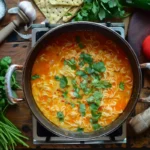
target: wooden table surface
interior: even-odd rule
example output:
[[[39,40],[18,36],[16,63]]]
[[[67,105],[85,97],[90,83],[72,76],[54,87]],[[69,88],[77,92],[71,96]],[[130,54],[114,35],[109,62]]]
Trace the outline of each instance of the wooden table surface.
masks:
[[[45,145],[47,146],[41,145],[39,146],[33,145],[32,140],[33,140],[32,135],[32,129],[34,128],[32,125],[32,114],[30,110],[25,101],[13,106],[9,107],[7,114],[8,118],[21,130],[23,134],[30,138],[26,141],[29,145],[31,149],[45,149],[64,148],[62,149],[68,148],[72,148],[70,149],[77,148],[98,148],[102,147],[111,148],[121,148],[119,147],[127,148],[131,148],[150,147],[150,129],[148,130],[144,133],[140,135],[136,135],[132,130],[128,123],[127,128],[127,140],[128,140],[127,144],[123,144],[103,145]],[[4,43],[0,45],[0,58],[1,58],[5,56],[9,56],[13,59],[13,63],[20,64],[24,64],[25,61],[28,53],[30,51],[31,45],[31,41],[29,40],[24,40],[20,38],[14,33],[12,33],[5,41]],[[148,72],[144,72],[144,86],[141,92],[141,96],[145,96],[149,95],[150,91],[150,84],[148,80]],[[1,28],[8,24],[11,20],[15,18],[15,15],[11,15],[7,14],[4,19],[0,22],[0,28]],[[135,110],[135,114],[137,114],[148,108],[148,104],[138,103],[136,106]],[[17,6],[17,4],[18,0],[6,0],[7,6],[9,8]],[[37,10],[37,18],[36,23],[39,23],[44,20],[44,18],[42,14]],[[20,145],[16,148],[19,150],[20,149],[21,150],[26,149],[26,148]],[[127,32],[128,21],[127,19],[126,24],[126,30]],[[21,92],[19,95],[21,98],[23,95]],[[21,81],[21,76],[19,76],[19,80]]]

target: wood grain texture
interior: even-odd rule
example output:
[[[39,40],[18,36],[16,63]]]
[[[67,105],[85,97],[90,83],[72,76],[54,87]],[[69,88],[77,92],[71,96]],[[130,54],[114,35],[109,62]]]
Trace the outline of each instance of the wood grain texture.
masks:
[[[93,149],[106,147],[104,148],[124,148],[128,147],[135,148],[145,147],[149,148],[150,146],[150,140],[149,142],[150,136],[150,129],[146,131],[146,132],[142,134],[137,136],[129,125],[127,127],[128,142],[127,144],[123,144],[103,145],[48,145],[44,146],[44,145],[39,146],[33,145],[32,140],[33,140],[32,135],[32,131],[34,127],[32,125],[32,114],[26,102],[25,101],[13,106],[9,107],[7,114],[8,118],[23,132],[23,134],[29,137],[29,141],[26,142],[30,145],[30,149],[34,149],[38,150],[45,149],[60,149],[58,148],[65,149],[70,148],[72,149],[77,148],[75,149],[84,148],[93,148]],[[20,64],[24,64],[24,63],[26,59],[27,55],[31,48],[31,42],[29,41],[24,41],[20,39],[13,33],[7,40],[7,41],[0,45],[0,58],[4,57],[5,56],[11,56],[13,63]],[[146,72],[144,75],[144,89],[142,89],[141,93],[141,97],[149,95],[150,91],[150,86],[149,73]],[[7,14],[4,19],[0,22],[0,28],[1,28],[8,24],[11,20],[15,18],[15,15],[11,15]],[[145,104],[138,103],[136,107],[135,112],[137,114],[141,112],[149,106]],[[18,0],[6,0],[7,6],[9,8],[17,6]],[[39,23],[45,19],[38,9],[37,10],[37,18],[36,23]],[[15,149],[18,150],[26,150],[26,148],[20,145]],[[125,23],[125,30],[127,31],[128,27],[128,23],[128,19],[124,21]],[[23,93],[19,91],[19,97],[23,97]],[[21,75],[19,75],[18,79],[21,84]],[[21,42],[13,42],[16,41],[16,40]]]

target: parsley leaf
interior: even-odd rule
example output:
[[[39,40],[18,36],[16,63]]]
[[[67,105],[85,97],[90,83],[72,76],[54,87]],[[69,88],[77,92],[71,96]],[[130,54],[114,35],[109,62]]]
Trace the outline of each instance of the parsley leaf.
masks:
[[[57,117],[59,120],[60,121],[64,121],[64,116],[63,112],[57,112]]]
[[[80,104],[79,107],[79,111],[81,114],[81,116],[85,116],[86,111],[85,113],[86,109],[85,104]]]
[[[84,69],[87,74],[91,74],[94,73],[94,69],[90,67],[85,67]]]
[[[76,73],[76,75],[80,76],[84,78],[87,78],[88,77],[86,73],[84,71],[80,70],[79,69]]]
[[[105,72],[106,70],[106,68],[103,62],[96,62],[98,63],[93,63],[92,67],[95,71],[100,72]]]
[[[83,132],[84,130],[84,128],[82,128],[78,127],[77,130],[77,132]]]
[[[75,106],[75,104],[74,103],[70,102],[71,107],[74,108]]]
[[[87,101],[89,104],[92,103],[96,104],[98,107],[100,105],[100,101],[103,96],[101,92],[99,91],[95,91],[92,96],[90,96],[87,100]]]
[[[61,88],[65,88],[67,86],[68,82],[67,78],[65,76],[59,77],[60,76],[55,76],[55,79],[58,81],[60,81],[60,86]]]
[[[124,82],[120,82],[119,87],[122,91],[123,90],[125,89],[125,85]]]
[[[84,128],[82,128],[78,127],[77,130],[77,132],[83,132],[84,130]]]
[[[5,67],[7,70],[8,67],[11,63],[11,58],[8,56],[4,57],[0,60],[0,67],[4,69]]]
[[[78,36],[76,36],[76,42],[80,48],[81,49],[83,49],[85,47],[81,41],[80,37]]]
[[[99,81],[96,83],[92,83],[93,86],[97,88],[108,89],[106,88],[111,88],[112,86],[108,81],[102,80],[100,81]]]
[[[70,66],[68,67],[72,67],[70,68],[74,70],[76,69],[76,63],[74,58],[73,58],[69,60],[65,60],[64,63],[64,64]]]
[[[65,98],[67,98],[68,91],[64,91],[66,92],[63,92],[62,96]]]
[[[80,54],[80,59],[84,62],[90,64],[94,63],[93,62],[93,57],[92,59],[91,55],[87,54],[83,52]]]
[[[99,124],[95,123],[96,124],[92,124],[93,129],[95,130],[99,130],[101,127]]]
[[[33,80],[35,80],[41,77],[37,74],[34,75],[32,75],[31,78]]]
[[[82,98],[80,94],[79,93],[80,90],[77,86],[76,88],[75,86],[74,91],[73,93],[74,97],[78,98]]]
[[[102,114],[101,112],[91,111],[92,115],[91,121],[93,122],[91,123],[97,123]]]

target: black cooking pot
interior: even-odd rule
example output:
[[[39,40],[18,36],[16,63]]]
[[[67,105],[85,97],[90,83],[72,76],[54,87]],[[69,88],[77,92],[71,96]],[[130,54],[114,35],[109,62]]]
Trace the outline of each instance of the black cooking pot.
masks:
[[[34,115],[42,125],[59,136],[64,136],[68,138],[74,138],[75,140],[82,141],[90,140],[94,138],[109,134],[118,128],[129,116],[133,110],[137,102],[140,93],[141,87],[141,77],[142,77],[140,64],[134,51],[128,43],[118,34],[112,30],[102,25],[96,23],[84,22],[78,22],[76,23],[69,23],[62,25],[59,26],[51,30],[44,35],[36,44],[31,50],[27,58],[24,66],[14,65],[10,67],[6,76],[6,83],[7,95],[9,99],[10,103],[16,103],[23,99],[19,99],[13,98],[10,83],[10,79],[12,72],[16,69],[23,69],[22,85],[23,87],[24,97],[27,102],[29,106],[29,107]],[[88,133],[81,133],[69,131],[63,129],[58,126],[55,125],[48,120],[42,113],[39,109],[34,99],[32,94],[31,83],[31,74],[33,65],[38,54],[42,49],[44,45],[47,45],[53,38],[58,36],[63,33],[74,31],[80,31],[78,30],[95,31],[98,33],[103,35],[109,39],[115,42],[125,53],[129,60],[132,69],[133,75],[133,89],[131,97],[128,104],[123,112],[116,120],[106,127],[99,130]]]

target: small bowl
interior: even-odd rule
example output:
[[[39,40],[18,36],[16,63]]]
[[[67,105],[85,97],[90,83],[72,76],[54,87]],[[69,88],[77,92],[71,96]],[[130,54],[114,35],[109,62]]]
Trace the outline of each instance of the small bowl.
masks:
[[[0,20],[2,20],[6,13],[7,9],[7,8],[5,0],[0,0]]]

